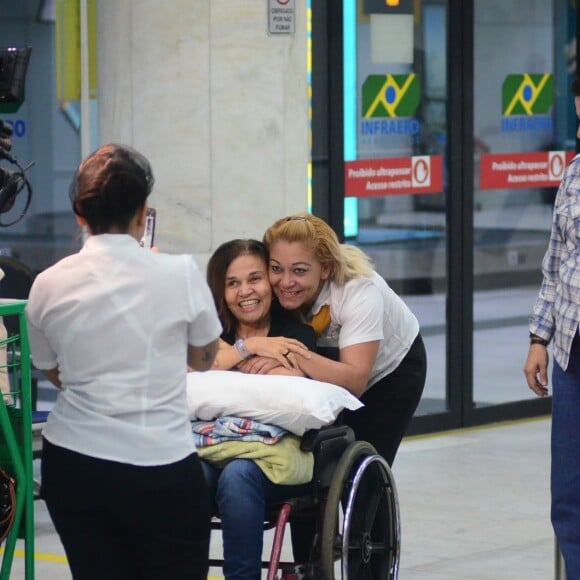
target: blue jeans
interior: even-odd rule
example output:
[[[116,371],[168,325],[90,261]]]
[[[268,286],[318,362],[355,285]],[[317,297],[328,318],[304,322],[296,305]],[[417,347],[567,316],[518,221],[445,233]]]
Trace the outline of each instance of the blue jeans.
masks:
[[[202,465],[212,500],[216,506],[222,523],[222,535],[224,559],[223,573],[227,580],[259,580],[261,576],[261,568],[265,511],[267,504],[306,494],[311,488],[311,484],[291,486],[276,485],[268,479],[254,461],[246,459],[236,459],[220,470],[202,461]]]
[[[552,456],[551,477],[552,504],[551,513],[552,522],[566,565],[567,580],[580,580],[580,341],[577,335],[573,343],[569,364],[565,373],[555,360],[552,379],[553,390],[551,452]]]

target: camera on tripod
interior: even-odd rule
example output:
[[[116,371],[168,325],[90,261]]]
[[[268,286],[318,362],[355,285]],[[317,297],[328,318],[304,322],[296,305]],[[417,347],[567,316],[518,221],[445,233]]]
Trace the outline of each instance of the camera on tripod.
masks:
[[[6,47],[0,49],[0,103],[14,103],[21,104],[24,99],[25,82],[28,64],[31,52],[31,47]]]
[[[0,227],[7,227],[16,223],[22,219],[29,208],[32,196],[32,190],[25,173],[35,162],[30,163],[24,169],[10,151],[12,130],[9,124],[0,120],[0,160],[5,160],[18,168],[13,171],[0,166]],[[0,111],[7,112],[16,112],[24,100],[26,74],[31,52],[31,47],[1,47],[0,52]],[[23,204],[16,205],[17,196],[23,191],[27,192]],[[5,214],[12,214],[6,223],[1,217]],[[16,206],[16,211],[12,211]]]

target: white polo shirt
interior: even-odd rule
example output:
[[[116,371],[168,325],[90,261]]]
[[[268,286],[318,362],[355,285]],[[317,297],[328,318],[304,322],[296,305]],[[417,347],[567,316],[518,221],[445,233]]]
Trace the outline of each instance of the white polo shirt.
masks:
[[[336,347],[340,349],[356,344],[380,340],[377,356],[367,384],[367,389],[397,368],[409,350],[419,332],[418,320],[401,298],[392,290],[381,276],[374,272],[369,278],[357,278],[349,281],[343,286],[339,286],[329,280],[325,283],[311,311],[314,316],[325,303],[330,306],[331,323],[318,340],[318,346]]]
[[[204,346],[219,337],[221,329],[210,290],[191,256],[156,253],[142,248],[132,236],[121,234],[106,234],[89,237],[79,253],[65,258],[37,276],[31,290],[26,310],[33,364],[40,369],[51,369],[58,366],[63,386],[42,434],[53,444],[94,457],[139,465],[160,465],[178,461],[195,451],[186,402],[187,345]]]

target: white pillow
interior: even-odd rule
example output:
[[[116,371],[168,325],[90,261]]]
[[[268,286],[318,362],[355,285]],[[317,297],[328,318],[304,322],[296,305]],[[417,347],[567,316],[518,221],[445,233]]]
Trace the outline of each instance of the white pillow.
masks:
[[[217,371],[212,371],[187,373],[187,401],[191,419],[212,420],[220,416],[233,416],[250,418],[260,422],[280,426],[297,435],[301,436],[307,429],[316,429],[333,422],[344,408],[355,410],[364,405],[345,389],[332,384],[307,378],[290,376],[249,374],[233,371]]]

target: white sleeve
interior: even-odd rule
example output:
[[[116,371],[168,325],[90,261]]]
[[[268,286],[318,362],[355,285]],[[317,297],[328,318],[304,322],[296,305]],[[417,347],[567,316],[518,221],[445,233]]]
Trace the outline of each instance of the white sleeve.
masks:
[[[30,347],[32,360],[35,367],[41,370],[46,370],[58,367],[57,356],[41,327],[38,314],[39,307],[37,298],[39,294],[42,295],[42,292],[38,290],[38,284],[33,284],[25,309],[27,324],[28,336]]]
[[[370,280],[357,280],[358,283],[347,284],[345,288],[338,321],[341,326],[339,338],[339,349],[356,344],[384,339],[383,327],[384,307],[384,298],[379,289]]]

